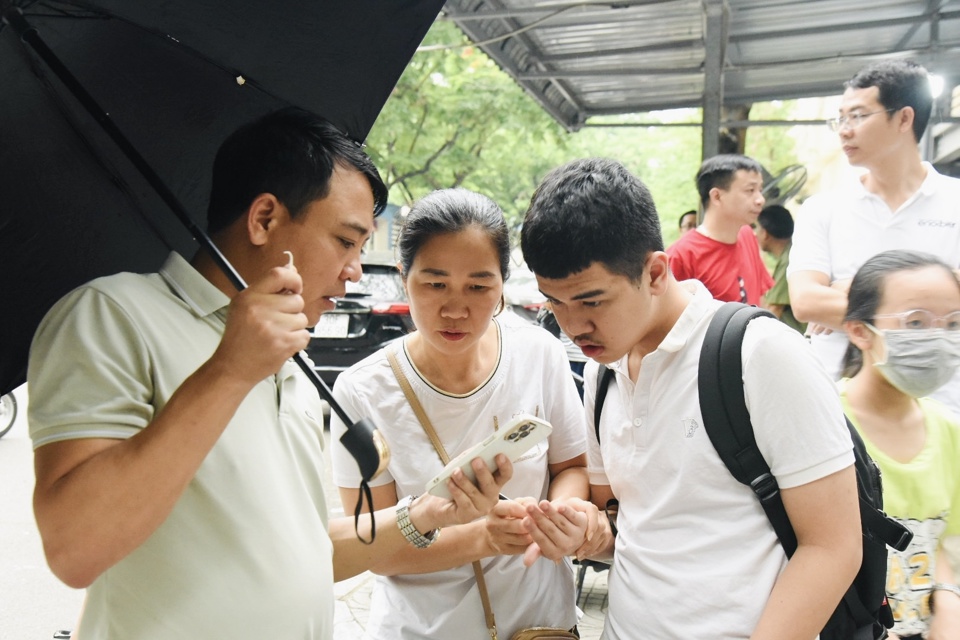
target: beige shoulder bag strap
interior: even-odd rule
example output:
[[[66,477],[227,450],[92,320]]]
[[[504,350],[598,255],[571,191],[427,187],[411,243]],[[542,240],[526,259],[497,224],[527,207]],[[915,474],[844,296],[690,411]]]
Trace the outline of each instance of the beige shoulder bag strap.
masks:
[[[396,354],[399,342],[385,350],[388,360],[405,396],[445,466],[450,459],[434,429],[421,404],[414,393],[409,381],[402,370]],[[491,640],[498,640],[495,618],[490,602],[482,567],[479,561],[473,561],[473,567],[484,611],[485,619]]]

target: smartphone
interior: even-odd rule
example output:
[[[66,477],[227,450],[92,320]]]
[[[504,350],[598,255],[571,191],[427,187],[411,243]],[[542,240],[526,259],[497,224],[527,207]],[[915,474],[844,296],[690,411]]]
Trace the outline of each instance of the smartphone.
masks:
[[[552,426],[547,422],[528,414],[520,414],[503,427],[482,441],[452,459],[439,474],[426,483],[425,489],[429,494],[448,499],[452,498],[446,484],[454,469],[460,468],[471,482],[476,482],[476,475],[469,463],[475,458],[480,457],[492,471],[496,471],[497,465],[494,459],[499,453],[504,453],[511,461],[515,461],[531,448],[548,437],[552,431]]]

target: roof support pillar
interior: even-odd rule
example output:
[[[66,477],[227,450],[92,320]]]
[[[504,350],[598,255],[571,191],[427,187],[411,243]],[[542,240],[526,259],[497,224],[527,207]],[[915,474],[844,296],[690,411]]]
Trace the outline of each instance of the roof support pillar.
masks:
[[[702,158],[706,159],[719,153],[719,137],[723,99],[723,73],[727,40],[727,9],[725,0],[704,0],[705,18],[705,41],[702,146]]]

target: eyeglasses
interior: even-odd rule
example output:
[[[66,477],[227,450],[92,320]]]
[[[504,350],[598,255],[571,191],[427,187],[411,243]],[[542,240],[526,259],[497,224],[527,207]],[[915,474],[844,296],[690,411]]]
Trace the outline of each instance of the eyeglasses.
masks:
[[[875,315],[874,318],[898,318],[900,322],[900,328],[908,330],[919,330],[935,328],[942,328],[948,331],[960,331],[960,311],[955,311],[939,317],[924,309],[916,309],[894,314],[885,314]]]
[[[838,132],[845,127],[855,129],[860,126],[865,119],[873,115],[881,113],[892,113],[900,109],[886,109],[877,111],[865,113],[856,112],[848,115],[835,118],[827,119],[826,124],[831,131]]]

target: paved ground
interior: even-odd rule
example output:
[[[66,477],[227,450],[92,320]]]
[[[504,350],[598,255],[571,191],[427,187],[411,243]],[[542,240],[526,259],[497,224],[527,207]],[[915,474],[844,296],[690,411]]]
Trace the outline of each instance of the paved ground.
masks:
[[[27,433],[25,417],[27,400],[26,387],[21,387],[16,393],[20,411],[15,427],[0,440],[0,568],[0,640],[49,640],[56,629],[72,629],[78,619],[84,592],[67,588],[53,576],[46,565],[31,509],[30,498],[33,486],[32,451]],[[355,640],[360,637],[369,612],[369,599],[372,575],[363,574],[351,580],[338,583],[335,588],[336,604],[335,640]],[[606,573],[588,570],[584,586],[584,595],[580,602],[584,615],[579,626],[584,640],[595,640],[599,637],[606,605]],[[332,516],[342,515],[338,496],[331,490],[328,496]]]
[[[81,607],[84,592],[67,588],[49,571],[44,558],[31,507],[31,497],[34,481],[31,446],[27,434],[25,416],[26,390],[22,387],[15,392],[18,403],[18,418],[12,430],[0,439],[0,569],[0,640],[49,640],[57,629],[70,628],[74,625]]]

